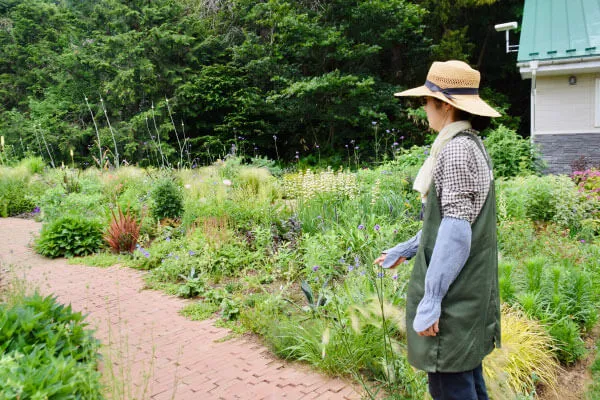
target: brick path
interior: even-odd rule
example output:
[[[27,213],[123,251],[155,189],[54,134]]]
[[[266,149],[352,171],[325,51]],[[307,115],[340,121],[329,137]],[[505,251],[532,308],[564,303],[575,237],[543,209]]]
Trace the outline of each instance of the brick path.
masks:
[[[276,359],[261,345],[248,338],[225,340],[229,330],[215,327],[212,320],[197,322],[187,320],[177,312],[185,305],[186,301],[151,290],[143,290],[142,272],[122,267],[100,268],[70,265],[63,260],[49,260],[35,254],[29,247],[33,235],[38,232],[41,225],[33,221],[13,218],[0,218],[0,264],[12,266],[17,276],[24,277],[45,294],[55,294],[62,303],[71,303],[74,309],[89,314],[88,320],[97,330],[96,335],[111,351],[104,351],[107,361],[103,368],[108,387],[112,389],[112,397],[120,399],[200,399],[360,399],[356,386],[339,379],[331,379],[310,371],[302,365],[289,363]]]

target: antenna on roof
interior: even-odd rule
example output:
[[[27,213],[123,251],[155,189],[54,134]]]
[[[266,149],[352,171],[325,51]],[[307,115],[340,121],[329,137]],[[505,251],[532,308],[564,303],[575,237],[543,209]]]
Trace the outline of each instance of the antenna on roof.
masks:
[[[494,27],[497,32],[500,32],[505,31],[506,33],[506,53],[514,52],[518,52],[519,45],[511,45],[510,42],[509,35],[509,31],[517,28],[519,23],[515,22],[507,22],[509,23],[504,23],[495,25]]]

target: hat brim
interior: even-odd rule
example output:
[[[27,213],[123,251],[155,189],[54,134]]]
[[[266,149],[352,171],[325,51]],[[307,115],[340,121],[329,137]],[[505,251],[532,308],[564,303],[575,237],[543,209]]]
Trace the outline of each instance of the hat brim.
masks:
[[[393,94],[397,97],[417,97],[428,96],[436,98],[449,104],[459,109],[471,114],[488,117],[498,117],[502,115],[490,106],[477,95],[452,95],[453,99],[448,99],[445,95],[439,92],[434,92],[425,86],[421,86],[416,88],[410,89]]]

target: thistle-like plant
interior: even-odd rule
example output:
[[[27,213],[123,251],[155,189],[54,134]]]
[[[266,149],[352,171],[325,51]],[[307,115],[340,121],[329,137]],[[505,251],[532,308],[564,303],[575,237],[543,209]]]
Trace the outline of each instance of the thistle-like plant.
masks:
[[[105,233],[104,238],[114,253],[121,253],[125,252],[129,253],[133,253],[136,248],[140,233],[140,229],[142,224],[143,216],[138,220],[135,215],[130,214],[132,213],[128,206],[125,214],[117,203],[117,213],[114,209],[111,209],[112,217],[109,227]]]

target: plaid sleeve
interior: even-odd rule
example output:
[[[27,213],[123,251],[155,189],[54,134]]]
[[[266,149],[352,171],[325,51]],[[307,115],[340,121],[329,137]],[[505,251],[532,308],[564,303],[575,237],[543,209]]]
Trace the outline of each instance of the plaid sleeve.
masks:
[[[452,140],[442,149],[434,169],[434,178],[436,182],[436,189],[440,202],[443,217],[451,217],[468,221],[472,223],[480,211],[482,194],[485,189],[485,184],[482,180],[480,166],[472,145],[472,140],[465,137],[460,137]]]

